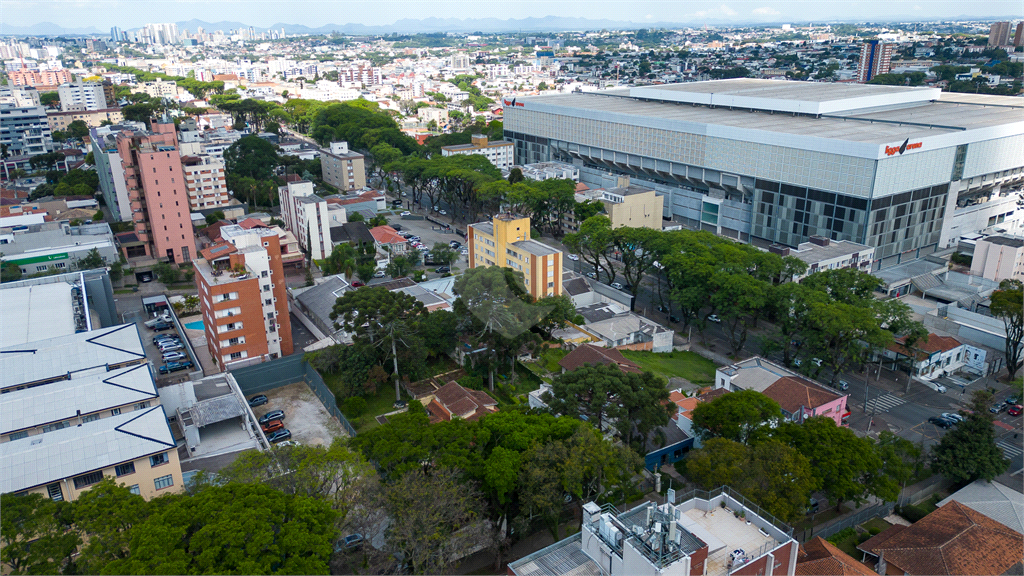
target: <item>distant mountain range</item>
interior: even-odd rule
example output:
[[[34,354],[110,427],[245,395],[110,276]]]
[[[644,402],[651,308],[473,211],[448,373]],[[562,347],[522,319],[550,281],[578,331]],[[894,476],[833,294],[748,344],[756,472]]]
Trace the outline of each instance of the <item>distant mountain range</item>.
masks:
[[[504,20],[496,18],[461,19],[451,18],[401,19],[392,24],[370,26],[356,23],[338,24],[328,24],[315,28],[302,25],[278,23],[268,27],[252,26],[259,31],[284,29],[287,34],[327,34],[333,32],[352,35],[406,34],[444,32],[472,33],[527,32],[547,33],[551,32],[607,29],[616,30],[633,30],[643,28],[675,28],[689,26],[736,26],[772,24],[785,21],[794,25],[801,25],[798,21],[784,20],[774,17],[769,20],[730,21],[722,19],[709,19],[684,23],[680,22],[638,22],[572,17],[547,16]],[[59,35],[78,36],[109,36],[109,30],[100,30],[94,27],[82,28],[67,28],[48,21],[30,26],[13,26],[0,23],[0,35],[31,36],[55,36]],[[194,33],[201,26],[205,31],[226,30],[250,27],[246,23],[225,21],[211,23],[196,19],[175,23],[180,31],[186,29]],[[893,22],[930,21],[919,16],[908,16],[871,20],[875,22],[889,21]],[[975,20],[978,18],[964,15],[941,20]]]

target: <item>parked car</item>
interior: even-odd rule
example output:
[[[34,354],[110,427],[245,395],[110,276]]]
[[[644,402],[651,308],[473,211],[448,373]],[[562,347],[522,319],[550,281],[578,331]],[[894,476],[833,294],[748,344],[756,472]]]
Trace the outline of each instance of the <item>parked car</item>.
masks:
[[[404,211],[400,213],[400,216],[404,217],[407,216],[411,216],[411,212],[407,211]],[[404,192],[403,195],[405,195]]]
[[[941,417],[954,422],[955,423],[959,423],[963,421],[963,417],[957,413],[941,413]]]
[[[822,361],[821,359],[817,358],[812,358],[812,361],[817,367],[821,367],[823,362]]]
[[[951,428],[954,424],[952,421],[941,417],[936,416],[929,418],[928,422],[943,429],[947,429]]]
[[[171,324],[172,320],[169,314],[163,314],[145,322],[144,325],[147,327],[152,327],[156,324],[161,323]]]
[[[460,254],[463,255],[468,255],[469,253],[469,252],[468,248],[463,248],[460,250]]]
[[[386,274],[383,270],[379,270],[374,273],[374,277],[377,278],[383,278],[387,275]]]
[[[714,323],[720,323],[721,319],[716,315],[714,314],[707,316],[707,320]]]
[[[159,322],[150,327],[157,332],[171,329],[174,327],[170,324],[165,322]]]
[[[161,343],[158,347],[161,353],[165,353],[184,349],[184,346],[180,343],[171,343]]]
[[[792,362],[794,366],[798,367],[798,368],[802,366],[802,360],[799,358],[794,358]]]
[[[594,272],[588,272],[587,271],[586,276],[590,278],[595,279],[597,278],[597,274]]]
[[[351,287],[356,288],[361,287],[365,285],[363,282],[356,280],[351,283]]]
[[[187,355],[180,351],[170,351],[162,354],[162,358],[164,362],[177,361],[182,361],[187,359]]]
[[[403,229],[403,227],[399,224],[390,224],[391,227],[397,232],[401,232]]]
[[[180,338],[176,335],[167,334],[159,336],[153,338],[153,344],[158,345],[164,342],[180,342]]]
[[[459,241],[453,240],[449,242],[449,246],[454,249],[460,249],[462,245]]]
[[[446,266],[441,266],[435,269],[435,273],[441,274],[450,273],[451,271],[450,267]]]
[[[1010,406],[1007,410],[1008,415],[1013,416],[1020,416],[1024,410],[1024,406],[1018,404]]]
[[[255,407],[267,404],[268,402],[268,396],[261,394],[254,396],[248,400],[248,405],[251,407]]]
[[[946,387],[940,384],[935,384],[936,391],[943,394],[947,391]]]
[[[569,259],[573,261],[579,261],[579,256],[575,254],[570,253],[568,256]]]
[[[610,284],[611,287],[618,290],[622,290],[623,289],[623,285],[618,282],[614,282]]]
[[[258,420],[259,424],[262,425],[274,420],[281,420],[285,419],[285,412],[281,410],[274,410],[267,413]]]
[[[807,514],[813,514],[818,512],[819,508],[819,501],[815,498],[812,497],[810,500],[810,503],[807,510]]]
[[[838,386],[839,390],[843,391],[847,391],[849,388],[849,383],[843,380],[839,380],[838,382]]]
[[[674,315],[670,315],[669,317],[669,321],[673,323],[677,323],[680,322],[680,318]]]
[[[279,447],[295,447],[302,446],[300,442],[293,440],[285,440],[276,445]]]
[[[282,430],[278,430],[268,435],[267,436],[267,440],[272,443],[275,443],[290,439],[291,437],[291,432],[287,428]]]
[[[341,542],[342,548],[346,550],[356,548],[361,546],[365,538],[360,534],[356,533],[345,536]]]
[[[169,362],[159,367],[158,370],[160,374],[167,374],[178,371],[187,369],[193,366],[192,361],[186,361],[182,362]]]
[[[280,420],[272,420],[261,426],[264,433],[267,434],[280,430],[284,428],[283,422]]]
[[[1011,396],[1007,398],[1006,398],[1004,402],[1005,404],[1010,405],[1015,405],[1020,403],[1020,399],[1016,396]]]
[[[990,407],[989,411],[992,413],[997,414],[1007,409],[1007,405],[1004,403],[997,403]]]
[[[447,214],[446,210],[442,209],[443,210],[438,210],[438,214],[443,216],[447,215]]]

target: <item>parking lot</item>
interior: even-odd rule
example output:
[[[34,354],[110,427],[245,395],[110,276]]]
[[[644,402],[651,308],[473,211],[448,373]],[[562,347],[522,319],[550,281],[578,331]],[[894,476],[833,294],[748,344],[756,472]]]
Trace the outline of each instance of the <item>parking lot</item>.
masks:
[[[264,393],[268,398],[268,404],[252,408],[254,413],[258,419],[272,410],[281,410],[285,412],[284,425],[292,434],[291,439],[307,446],[330,445],[335,438],[346,436],[339,423],[330,416],[321,403],[305,383],[300,382],[274,389]]]
[[[187,347],[183,347],[180,351],[187,357],[183,360],[179,360],[179,362],[192,361],[194,365],[190,368],[166,374],[159,374],[159,368],[165,364],[161,351],[157,345],[153,343],[154,337],[162,335],[180,336],[175,328],[167,330],[157,331],[145,326],[145,324],[140,320],[137,324],[143,343],[147,358],[153,365],[155,374],[158,382],[174,382],[187,379],[189,373],[195,370],[195,360],[189,355]]]
[[[439,225],[426,220],[404,220],[396,214],[388,217],[389,225],[399,225],[402,231],[410,232],[420,237],[420,242],[431,248],[437,243],[448,244],[453,240],[458,241],[463,249],[466,245],[465,238],[455,233],[453,227],[449,233],[441,230]],[[468,266],[468,255],[460,255],[459,259],[452,266],[453,272],[457,272],[456,268],[463,270]],[[433,271],[440,265],[422,266],[418,267],[426,270],[428,279],[436,278],[442,276]]]

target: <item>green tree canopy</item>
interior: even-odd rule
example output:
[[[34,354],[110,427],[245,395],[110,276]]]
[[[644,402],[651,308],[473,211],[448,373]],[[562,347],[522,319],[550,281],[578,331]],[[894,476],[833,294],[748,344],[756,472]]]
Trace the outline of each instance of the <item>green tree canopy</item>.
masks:
[[[1024,362],[1022,355],[1022,338],[1024,338],[1024,283],[1018,280],[1004,280],[1000,283],[999,290],[992,293],[990,310],[992,315],[1003,320],[1006,335],[1005,342],[1005,355],[1008,371],[1008,380],[1012,380]]]
[[[250,135],[242,138],[227,148],[224,153],[226,171],[238,177],[248,177],[257,180],[264,180],[269,179],[280,162],[276,146],[270,142],[259,137]]]
[[[1007,470],[1009,462],[995,442],[995,434],[992,424],[993,418],[988,409],[993,396],[985,390],[978,390],[971,396],[971,411],[966,413],[964,421],[942,436],[939,443],[931,448],[931,468],[941,475],[958,483],[968,483],[978,479],[990,481]]]
[[[705,442],[712,438],[722,438],[747,444],[766,427],[781,421],[782,415],[779,405],[772,399],[754,390],[741,390],[728,393],[710,402],[699,403],[692,412],[693,429],[698,438]]]

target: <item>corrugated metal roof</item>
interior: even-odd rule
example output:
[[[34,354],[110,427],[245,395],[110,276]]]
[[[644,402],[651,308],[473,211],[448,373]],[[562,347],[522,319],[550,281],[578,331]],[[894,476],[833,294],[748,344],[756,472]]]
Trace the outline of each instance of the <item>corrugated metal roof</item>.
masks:
[[[158,396],[149,365],[144,363],[108,372],[100,368],[97,374],[73,375],[73,379],[15,391],[0,395],[0,435],[24,429],[73,418],[79,413],[84,415],[115,407],[146,401]]]
[[[0,493],[15,492],[108,467],[149,455],[173,449],[175,445],[161,405],[146,410],[137,411],[102,419],[79,426],[60,430],[0,444]]]
[[[136,324],[131,323],[70,335],[0,348],[0,386],[7,387],[41,381],[67,374],[107,365],[117,365],[146,359],[145,352]]]

